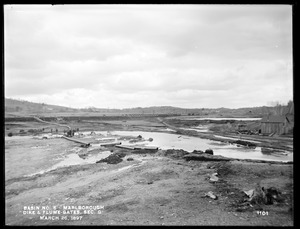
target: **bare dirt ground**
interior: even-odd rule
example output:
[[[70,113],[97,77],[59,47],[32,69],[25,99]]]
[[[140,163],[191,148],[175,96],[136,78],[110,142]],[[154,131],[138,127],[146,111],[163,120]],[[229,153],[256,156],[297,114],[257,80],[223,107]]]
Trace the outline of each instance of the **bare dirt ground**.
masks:
[[[161,150],[155,153],[135,153],[131,150],[119,149],[114,147],[107,149],[127,154],[119,164],[96,163],[70,166],[60,168],[40,174],[27,176],[31,174],[48,169],[70,154],[70,149],[79,145],[59,138],[42,140],[32,138],[32,136],[24,137],[5,137],[5,221],[6,225],[236,225],[293,226],[293,164],[284,165],[278,164],[235,161],[223,162],[197,161],[187,161],[177,152],[169,154]],[[259,185],[266,188],[275,186],[281,193],[281,201],[270,205],[260,204],[245,205],[246,195],[242,192],[252,189]],[[99,206],[101,211],[85,212],[81,210],[79,214],[71,210],[63,212],[65,206]],[[210,174],[218,173],[219,180],[215,183],[209,180]],[[204,195],[210,190],[219,198],[215,200]],[[40,211],[43,206],[50,209],[39,215],[35,207],[40,207]],[[110,130],[125,123],[116,123]],[[50,212],[54,207],[60,214]],[[101,127],[97,130],[104,130],[107,126]],[[160,126],[152,125],[154,129]],[[135,128],[145,128],[141,126]]]

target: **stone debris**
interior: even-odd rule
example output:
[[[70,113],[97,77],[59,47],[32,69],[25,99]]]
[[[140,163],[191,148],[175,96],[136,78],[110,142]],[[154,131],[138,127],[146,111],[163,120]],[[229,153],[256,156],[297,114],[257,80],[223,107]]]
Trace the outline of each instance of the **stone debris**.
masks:
[[[276,202],[281,202],[282,200],[280,194],[281,196],[281,192],[279,190],[274,187],[271,187],[269,188],[265,190],[264,190],[266,197],[266,204],[274,204]]]
[[[280,202],[281,200],[280,196],[281,192],[277,189],[275,187],[271,187],[266,189],[265,188],[258,185],[257,185],[255,189],[248,190],[243,192],[247,195],[248,199],[247,201],[253,204],[263,204],[270,205],[275,203],[276,202]]]
[[[206,149],[205,152],[207,154],[213,155],[213,150],[211,149]]]
[[[196,154],[203,154],[204,152],[200,150],[195,150],[191,153]]]
[[[216,200],[219,198],[211,191],[208,192],[204,194],[206,195],[204,196],[209,197],[213,199]]]
[[[254,195],[254,191],[256,190],[252,189],[248,191],[244,191],[244,193],[249,197],[249,201]]]
[[[216,182],[220,179],[217,177],[218,173],[213,173],[210,177],[209,181],[210,180],[212,182]]]

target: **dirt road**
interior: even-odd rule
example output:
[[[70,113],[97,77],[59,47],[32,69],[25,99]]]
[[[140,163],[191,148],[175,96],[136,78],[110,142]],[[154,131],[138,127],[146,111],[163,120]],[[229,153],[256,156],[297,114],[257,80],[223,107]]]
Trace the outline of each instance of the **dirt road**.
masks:
[[[33,117],[34,119],[40,122],[48,124],[55,125],[63,127],[68,127],[66,128],[71,129],[71,127],[67,125],[62,124],[53,122],[48,122],[41,119],[37,117]]]

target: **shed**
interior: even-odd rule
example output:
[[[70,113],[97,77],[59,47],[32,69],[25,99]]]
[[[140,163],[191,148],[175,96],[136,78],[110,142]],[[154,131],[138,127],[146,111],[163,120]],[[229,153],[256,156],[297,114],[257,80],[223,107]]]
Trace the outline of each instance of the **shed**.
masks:
[[[270,115],[263,117],[261,120],[261,133],[266,134],[276,133],[277,134],[284,134],[289,133],[289,132],[293,127],[293,126],[289,117],[280,115]]]

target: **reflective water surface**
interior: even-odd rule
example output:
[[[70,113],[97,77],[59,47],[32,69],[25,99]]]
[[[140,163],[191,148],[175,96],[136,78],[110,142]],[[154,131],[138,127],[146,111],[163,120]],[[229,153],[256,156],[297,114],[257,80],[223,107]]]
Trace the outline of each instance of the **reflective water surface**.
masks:
[[[263,154],[260,147],[252,148],[243,147],[239,147],[234,144],[229,144],[221,142],[189,136],[180,135],[176,134],[153,132],[137,131],[114,131],[110,133],[111,135],[128,136],[135,136],[141,135],[145,139],[153,138],[153,142],[146,141],[142,143],[149,146],[157,146],[162,149],[182,149],[186,151],[191,152],[194,150],[200,150],[204,151],[209,148],[213,150],[215,155],[220,155],[228,157],[243,159],[257,159],[264,160],[287,161],[293,161],[293,153],[286,152],[285,151],[286,155],[276,154]],[[125,141],[124,144],[129,145]],[[106,134],[103,131],[102,134]]]
[[[221,155],[226,157],[242,159],[253,159],[279,161],[293,161],[293,153],[285,151],[282,153],[262,153],[260,147],[256,147],[255,149],[217,141],[195,137],[169,133],[138,131],[97,131],[92,135],[98,140],[105,139],[103,140],[114,139],[123,145],[134,146],[156,146],[163,150],[172,149],[182,149],[189,152],[196,150],[200,150],[204,151],[207,149],[212,149],[215,155]],[[60,161],[48,169],[28,176],[30,176],[43,173],[54,170],[57,168],[75,165],[88,164],[97,163],[95,162],[107,157],[112,153],[108,151],[99,150],[99,152],[93,153],[88,153],[101,147],[99,143],[97,144],[91,144],[91,147],[87,150],[80,147],[75,147],[68,150],[69,154],[56,159]],[[84,132],[82,133],[88,140],[91,136],[91,132]],[[137,139],[139,135],[143,137],[136,142],[132,142],[132,139]],[[86,155],[85,157],[79,156],[82,152],[85,151]],[[124,136],[128,136],[128,138],[124,138]]]

